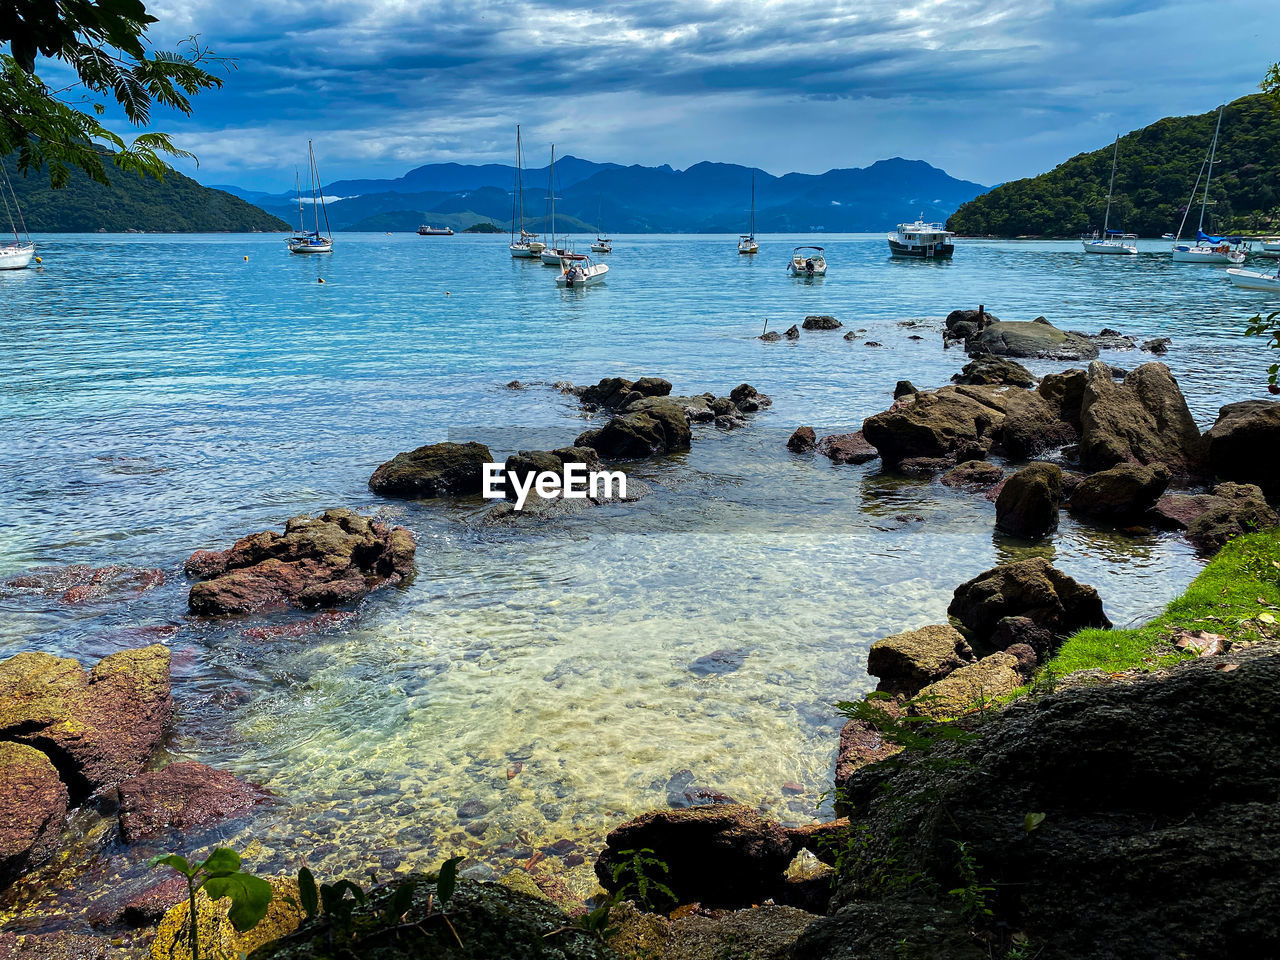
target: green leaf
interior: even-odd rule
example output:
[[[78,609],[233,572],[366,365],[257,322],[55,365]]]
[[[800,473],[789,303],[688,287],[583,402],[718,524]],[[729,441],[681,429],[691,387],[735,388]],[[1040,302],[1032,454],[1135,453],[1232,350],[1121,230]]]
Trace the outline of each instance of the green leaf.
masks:
[[[313,873],[305,866],[299,870],[298,877],[299,893],[303,910],[308,919],[314,919],[319,911],[319,896]]]
[[[393,922],[398,921],[408,910],[412,903],[412,898],[416,885],[416,881],[407,881],[394,889],[391,895],[388,899],[385,914],[386,919]]]
[[[176,854],[169,854],[152,857],[148,860],[148,866],[152,868],[162,864],[167,865],[181,874],[189,878],[194,874],[195,870],[192,869],[188,862],[183,856]]]
[[[273,893],[271,885],[266,880],[241,873],[234,873],[224,876],[211,877],[202,884],[210,899],[230,898],[232,905],[227,915],[238,932],[245,932],[252,929],[266,915]]]
[[[197,869],[202,868],[211,875],[216,875],[232,873],[239,871],[241,864],[241,858],[235,851],[229,848],[216,848],[202,863],[197,865]]]
[[[1026,814],[1024,818],[1024,830],[1029,833],[1035,830],[1043,823],[1046,818],[1046,814],[1042,812],[1032,812]]]
[[[465,857],[458,856],[446,860],[440,869],[436,884],[437,897],[443,907],[449,902],[456,888],[457,880],[457,867]]]

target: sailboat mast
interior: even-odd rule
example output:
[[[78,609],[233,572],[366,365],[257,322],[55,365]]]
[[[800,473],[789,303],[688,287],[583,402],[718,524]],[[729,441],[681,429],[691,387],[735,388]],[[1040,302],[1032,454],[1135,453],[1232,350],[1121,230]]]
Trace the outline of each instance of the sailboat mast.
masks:
[[[319,213],[318,200],[316,192],[316,174],[312,141],[309,140],[308,144],[309,150],[309,174],[311,181],[311,189],[313,205],[313,215],[315,227],[314,232],[318,237],[319,231]]]
[[[304,215],[300,189],[300,174],[297,168],[295,168],[295,190],[297,198],[299,218],[299,233],[305,233]]]
[[[1117,134],[1113,154],[1113,161],[1111,171],[1108,191],[1106,212],[1104,218],[1104,222],[1103,239],[1106,239],[1109,222],[1109,214],[1112,201],[1117,160],[1118,158],[1118,136]]]
[[[755,214],[755,177],[754,170],[752,174],[751,193],[751,204],[750,227],[750,235],[754,240],[755,224],[754,216]]]
[[[14,220],[13,213],[9,205],[9,195],[13,195],[14,205],[18,210],[19,219],[21,219],[21,211],[17,204],[17,199],[7,174],[7,170],[0,159],[0,171],[3,175],[4,189],[0,189],[0,196],[3,200],[6,211],[16,243],[20,243],[17,225]],[[25,223],[23,227],[25,233]]]
[[[525,231],[523,223],[523,176],[521,135],[520,126],[518,123],[517,128],[517,187],[519,231],[521,239],[523,240]]]
[[[551,235],[552,244],[551,245],[553,249],[558,249],[556,238],[555,198],[554,179],[554,168],[555,162],[554,143],[551,146],[551,158],[548,177],[548,196],[550,207]]]
[[[1209,161],[1205,181],[1205,189],[1202,201],[1198,232],[1203,232],[1204,216],[1209,194],[1209,189],[1220,128],[1225,103],[1220,108],[1211,147]]]
[[[327,216],[327,206],[324,199],[323,189],[319,182],[318,167],[314,159],[314,154],[312,154],[312,163],[315,180],[319,193],[320,207],[323,215],[325,226],[325,235],[331,238],[332,231]]]

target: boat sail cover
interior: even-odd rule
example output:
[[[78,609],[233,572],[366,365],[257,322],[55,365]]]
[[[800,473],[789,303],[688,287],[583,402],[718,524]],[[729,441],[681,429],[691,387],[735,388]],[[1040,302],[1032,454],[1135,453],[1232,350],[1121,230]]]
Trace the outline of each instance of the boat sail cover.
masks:
[[[1224,242],[1235,244],[1243,242],[1243,237],[1234,237],[1212,236],[1205,234],[1203,231],[1197,230],[1197,241],[1210,244],[1216,244]]]

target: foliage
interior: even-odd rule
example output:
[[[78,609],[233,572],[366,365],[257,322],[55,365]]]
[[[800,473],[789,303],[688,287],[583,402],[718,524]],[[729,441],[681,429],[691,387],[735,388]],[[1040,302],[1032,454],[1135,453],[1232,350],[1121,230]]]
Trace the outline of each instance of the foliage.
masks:
[[[1272,63],[1259,86],[1267,96],[1271,97],[1277,106],[1280,106],[1280,62]]]
[[[25,0],[20,5],[6,4],[6,15],[0,18],[0,43],[10,43],[12,55],[0,55],[0,156],[18,151],[18,169],[24,174],[46,168],[54,188],[67,185],[72,167],[80,169],[97,183],[108,184],[108,157],[120,170],[162,178],[168,169],[161,155],[188,157],[188,153],[176,148],[168,135],[154,131],[138,134],[129,142],[100,122],[109,104],[119,109],[128,123],[136,127],[148,126],[155,104],[188,115],[192,112],[191,97],[204,90],[222,86],[222,79],[205,68],[226,63],[191,37],[176,51],[156,51],[146,36],[156,18],[148,14],[142,0]],[[52,75],[71,74],[67,84],[51,86],[36,73],[38,57],[48,58]]]
[[[1211,140],[1218,115],[1216,110],[1195,116],[1167,118],[1121,137],[1110,226],[1148,236],[1177,231]],[[1112,156],[1112,143],[1072,158],[1043,175],[1006,183],[961,206],[948,222],[949,228],[963,234],[1007,236],[1071,236],[1103,226]],[[1280,225],[1280,112],[1274,109],[1268,94],[1256,94],[1233,101],[1224,112],[1205,223],[1205,231],[1268,231]],[[1192,204],[1183,234],[1194,236],[1199,216],[1199,200]]]
[[[504,229],[491,222],[484,221],[474,223],[462,232],[467,233],[492,234],[505,233]]]
[[[1270,313],[1264,320],[1260,314],[1256,315],[1249,320],[1245,331],[1246,335],[1268,337],[1268,346],[1274,349],[1280,349],[1280,311]],[[1280,377],[1280,363],[1272,363],[1267,369],[1269,389],[1273,393],[1280,393],[1280,385],[1278,381]]]
[[[266,880],[241,872],[241,857],[230,848],[216,848],[203,860],[191,865],[182,855],[169,854],[152,857],[149,866],[166,865],[185,878],[188,888],[189,916],[189,943],[193,960],[199,960],[199,942],[196,901],[196,892],[202,888],[212,901],[226,897],[231,901],[228,918],[237,931],[244,932],[252,929],[266,915],[272,896],[272,888]]]
[[[962,885],[948,891],[948,895],[958,898],[962,913],[971,923],[993,915],[992,909],[987,904],[987,896],[995,891],[995,887],[982,882],[979,877],[979,869],[976,860],[964,841],[952,840],[957,849],[957,872]]]
[[[669,875],[669,865],[654,856],[655,852],[651,847],[620,851],[620,856],[626,858],[612,868],[612,878],[618,885],[617,892],[619,899],[631,899],[642,909],[653,911],[669,909],[678,902],[673,890],[655,876],[654,870]]]
[[[971,742],[978,734],[974,731],[950,722],[941,722],[927,716],[897,715],[884,707],[894,699],[889,694],[877,691],[858,701],[840,701],[835,704],[836,710],[848,719],[865,722],[878,731],[883,739],[902,748],[905,753],[927,752],[941,742]]]

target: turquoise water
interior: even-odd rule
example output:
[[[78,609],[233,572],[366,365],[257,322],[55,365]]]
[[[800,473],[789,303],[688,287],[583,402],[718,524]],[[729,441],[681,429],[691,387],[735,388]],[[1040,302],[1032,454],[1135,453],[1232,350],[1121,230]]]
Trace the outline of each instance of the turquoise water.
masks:
[[[829,782],[839,721],[830,703],[866,690],[865,650],[879,635],[940,620],[955,585],[997,561],[1037,551],[1098,589],[1117,624],[1150,615],[1194,577],[1198,563],[1179,539],[1161,534],[1120,535],[1065,522],[1051,543],[1033,548],[992,535],[993,506],[981,497],[788,454],[783,441],[798,424],[848,431],[888,405],[897,379],[936,387],[966,360],[940,344],[941,317],[981,303],[1005,320],[1045,316],[1062,327],[1174,338],[1167,358],[1203,426],[1223,403],[1261,394],[1266,350],[1240,332],[1266,295],[1234,290],[1219,269],[1171,265],[1157,241],[1136,258],[1086,257],[1077,243],[960,241],[953,263],[892,262],[882,236],[823,236],[831,271],[823,281],[790,280],[783,271],[791,246],[813,238],[764,238],[756,258],[738,257],[732,236],[619,236],[605,286],[559,292],[552,268],[508,257],[505,237],[340,235],[331,257],[290,257],[277,236],[57,236],[38,238],[42,269],[0,274],[0,575],[47,564],[118,563],[164,569],[168,583],[138,597],[69,607],[37,594],[0,595],[0,656],[35,648],[89,660],[159,635],[173,648],[178,721],[173,754],[228,767],[272,789],[278,802],[225,832],[269,866],[296,866],[302,853],[325,872],[418,867],[462,851],[495,868],[526,859],[554,837],[575,840],[588,865],[561,850],[544,863],[589,893],[591,849],[615,820],[666,801],[668,780],[681,773],[792,822],[813,819]],[[397,452],[444,438],[486,440],[495,452],[567,444],[588,425],[582,412],[548,384],[613,376],[666,376],[680,393],[724,392],[746,380],[775,399],[745,430],[697,427],[691,453],[634,469],[651,492],[635,503],[587,509],[549,524],[488,525],[483,503],[407,503],[374,497],[365,484],[374,467]],[[302,639],[247,639],[244,623],[212,624],[187,618],[181,563],[190,553],[331,505],[349,505],[408,525],[418,538],[417,578],[367,598],[352,621]],[[765,324],[780,331],[811,313],[831,313],[864,336],[806,332],[798,343],[756,341]],[[738,670],[702,677],[689,664],[714,650],[736,651]],[[488,806],[483,828],[464,833],[455,809],[472,798]],[[1126,368],[1151,358],[1135,352],[1103,355]],[[1039,374],[1067,365],[1031,363]]]

